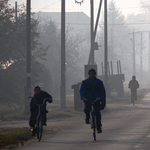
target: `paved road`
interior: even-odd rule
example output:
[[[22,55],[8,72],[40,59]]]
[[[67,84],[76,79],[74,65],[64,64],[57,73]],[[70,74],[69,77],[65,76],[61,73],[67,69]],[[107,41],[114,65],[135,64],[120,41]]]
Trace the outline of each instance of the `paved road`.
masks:
[[[106,112],[103,113],[103,133],[97,135],[97,141],[95,142],[93,141],[92,136],[92,132],[89,125],[83,124],[85,123],[81,120],[84,119],[82,115],[80,119],[79,117],[79,122],[75,121],[75,127],[62,133],[52,137],[44,139],[39,143],[37,142],[29,145],[22,148],[19,148],[19,150],[43,150],[41,149],[48,150],[99,150],[97,149],[104,150],[149,150],[150,148],[150,94],[148,94],[143,100],[136,102],[135,107],[132,106],[132,104],[125,104],[123,103],[119,104],[119,103],[114,105],[112,104],[108,105]]]

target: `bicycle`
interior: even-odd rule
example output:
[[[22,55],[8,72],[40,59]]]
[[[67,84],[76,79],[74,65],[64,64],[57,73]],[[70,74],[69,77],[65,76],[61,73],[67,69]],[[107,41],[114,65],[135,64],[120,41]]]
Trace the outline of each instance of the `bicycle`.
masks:
[[[96,132],[97,124],[96,117],[96,113],[94,107],[95,103],[98,101],[100,101],[100,98],[95,99],[97,100],[92,101],[92,102],[86,99],[83,100],[86,101],[90,103],[91,103],[91,129],[93,129],[93,140],[96,141]]]
[[[37,104],[35,101],[35,103],[38,107],[38,114],[36,118],[36,127],[35,128],[37,136],[37,140],[39,143],[42,137],[43,127],[43,118],[41,114],[41,108],[45,103],[47,99],[48,98],[44,99],[43,103],[41,104]],[[28,98],[32,98],[36,100],[36,98],[34,97],[30,97]]]
[[[136,92],[133,90],[131,93],[131,100],[133,104],[134,107],[135,104],[136,96]]]

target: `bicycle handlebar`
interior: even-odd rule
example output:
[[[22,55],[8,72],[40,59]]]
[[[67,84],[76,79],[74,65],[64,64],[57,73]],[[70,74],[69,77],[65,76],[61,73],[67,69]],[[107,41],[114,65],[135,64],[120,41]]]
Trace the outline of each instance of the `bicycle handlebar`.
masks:
[[[48,98],[45,98],[42,104],[37,104],[35,100],[35,104],[38,106],[43,106],[45,102]],[[34,97],[30,97],[28,98],[32,98],[36,100],[36,98]]]
[[[100,101],[100,98],[95,99],[97,100],[91,101],[84,98],[83,102],[84,101],[86,101],[92,103],[97,103],[95,102]]]

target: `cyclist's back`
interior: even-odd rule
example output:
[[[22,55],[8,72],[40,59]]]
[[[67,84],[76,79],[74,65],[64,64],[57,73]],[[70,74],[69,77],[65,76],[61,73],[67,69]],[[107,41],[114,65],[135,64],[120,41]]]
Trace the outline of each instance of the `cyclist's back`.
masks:
[[[131,96],[133,93],[137,101],[137,89],[139,88],[139,84],[138,81],[137,81],[135,76],[133,76],[131,81],[129,83],[128,87],[129,87],[131,91]]]
[[[139,88],[139,84],[137,80],[131,80],[129,83],[129,88],[131,89],[135,89]]]

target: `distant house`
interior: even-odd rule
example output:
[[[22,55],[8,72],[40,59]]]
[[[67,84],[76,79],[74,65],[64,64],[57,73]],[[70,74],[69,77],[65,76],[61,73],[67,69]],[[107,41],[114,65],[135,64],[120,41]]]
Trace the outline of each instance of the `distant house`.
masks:
[[[66,29],[68,26],[73,34],[82,33],[90,33],[90,18],[83,12],[66,12]],[[44,21],[45,19],[47,20],[48,18],[55,22],[57,25],[59,29],[61,26],[61,13],[59,12],[43,12],[39,11],[41,12],[36,13],[35,17],[40,21]]]

